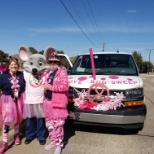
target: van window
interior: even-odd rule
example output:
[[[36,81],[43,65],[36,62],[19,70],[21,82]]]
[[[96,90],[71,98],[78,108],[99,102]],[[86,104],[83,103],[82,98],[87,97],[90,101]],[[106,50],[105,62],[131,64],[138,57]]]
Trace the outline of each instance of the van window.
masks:
[[[94,61],[96,73],[96,75],[109,75],[113,74],[118,75],[128,75],[132,76],[134,75],[138,75],[138,73],[136,65],[132,56],[131,55],[121,54],[93,54]],[[92,74],[91,63],[90,59],[90,55],[81,55],[83,56],[78,56],[78,57],[75,63],[74,64],[73,68],[71,72],[72,75],[88,74]]]

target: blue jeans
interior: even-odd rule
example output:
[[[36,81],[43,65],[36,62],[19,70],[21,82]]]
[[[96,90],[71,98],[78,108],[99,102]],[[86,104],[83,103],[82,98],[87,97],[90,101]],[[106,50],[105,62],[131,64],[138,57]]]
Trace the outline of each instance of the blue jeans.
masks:
[[[46,139],[46,135],[47,131],[45,124],[45,119],[43,118],[38,118],[32,117],[34,118],[26,118],[26,132],[25,136],[26,134],[26,139],[28,139],[33,140],[36,136],[37,140],[44,140]]]

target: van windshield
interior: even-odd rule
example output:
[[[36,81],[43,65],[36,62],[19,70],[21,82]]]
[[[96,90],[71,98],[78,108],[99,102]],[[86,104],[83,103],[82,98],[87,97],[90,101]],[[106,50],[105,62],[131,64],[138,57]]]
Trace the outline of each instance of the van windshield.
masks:
[[[96,75],[121,75],[134,76],[138,75],[138,71],[136,65],[132,56],[131,55],[116,53],[117,54],[112,53],[114,54],[93,54],[94,63],[95,67]],[[80,55],[75,62],[71,72],[72,75],[92,74],[92,70],[90,58],[90,55]]]

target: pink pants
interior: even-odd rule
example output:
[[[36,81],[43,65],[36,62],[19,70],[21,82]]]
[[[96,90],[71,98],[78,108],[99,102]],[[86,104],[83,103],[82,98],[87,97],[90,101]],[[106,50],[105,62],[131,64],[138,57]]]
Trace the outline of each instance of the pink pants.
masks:
[[[46,126],[49,132],[49,138],[53,146],[58,146],[63,147],[64,129],[65,119],[59,119],[55,120],[51,119],[53,120],[49,119],[46,119]]]

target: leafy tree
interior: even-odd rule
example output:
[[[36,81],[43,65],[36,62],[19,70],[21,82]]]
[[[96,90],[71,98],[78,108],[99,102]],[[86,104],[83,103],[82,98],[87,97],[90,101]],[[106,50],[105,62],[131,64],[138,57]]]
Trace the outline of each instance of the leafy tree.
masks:
[[[64,54],[64,52],[62,51],[57,51],[58,54]],[[37,53],[43,54],[44,52],[44,50],[42,50]]]
[[[31,47],[29,47],[29,48],[32,53],[33,54],[39,53],[38,52],[35,48]]]
[[[44,53],[44,50],[42,50],[37,53],[42,54]]]
[[[57,51],[58,54],[65,54],[62,50],[61,51]]]
[[[75,61],[76,61],[77,57],[78,56],[73,56],[75,57],[71,57],[70,59],[72,63],[73,65]]]
[[[8,53],[4,53],[1,49],[0,52],[0,62],[7,62],[7,57],[9,57],[9,54]]]
[[[135,51],[132,53],[132,57],[133,56],[138,68],[140,68],[140,66],[143,62],[142,56],[139,52]]]
[[[143,64],[146,64],[148,67],[148,72],[152,72],[153,68],[153,63],[150,62],[150,67],[149,65],[149,61],[144,61]]]

